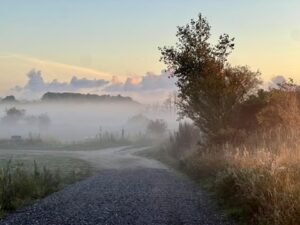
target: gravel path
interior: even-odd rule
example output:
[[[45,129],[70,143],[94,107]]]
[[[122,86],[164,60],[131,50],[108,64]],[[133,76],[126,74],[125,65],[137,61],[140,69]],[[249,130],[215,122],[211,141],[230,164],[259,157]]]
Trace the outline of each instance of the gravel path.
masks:
[[[179,225],[183,224],[190,225],[213,225],[226,224],[223,219],[212,206],[206,196],[199,191],[188,179],[178,175],[170,170],[165,168],[133,167],[135,168],[111,169],[106,169],[95,176],[70,186],[32,205],[6,217],[0,224],[13,225],[102,225],[151,225]]]

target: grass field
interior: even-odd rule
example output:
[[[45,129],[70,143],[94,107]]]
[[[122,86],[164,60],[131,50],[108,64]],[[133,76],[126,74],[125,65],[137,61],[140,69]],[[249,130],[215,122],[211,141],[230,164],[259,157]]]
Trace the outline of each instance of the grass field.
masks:
[[[87,162],[83,160],[60,154],[55,155],[55,152],[46,154],[41,151],[31,152],[16,150],[2,150],[0,153],[0,216],[4,216],[7,212],[15,210],[31,203],[63,188],[68,185],[85,178],[91,175],[94,171],[91,165]]]
[[[59,170],[62,175],[66,175],[70,173],[74,173],[80,176],[85,176],[91,173],[93,169],[88,162],[72,157],[59,155],[59,156],[44,154],[40,154],[20,153],[12,151],[11,153],[4,152],[4,153],[0,151],[0,168],[5,167],[8,161],[11,160],[13,166],[20,165],[27,170],[32,170],[32,167],[35,161],[38,167],[42,168],[45,167],[50,170],[53,171]]]

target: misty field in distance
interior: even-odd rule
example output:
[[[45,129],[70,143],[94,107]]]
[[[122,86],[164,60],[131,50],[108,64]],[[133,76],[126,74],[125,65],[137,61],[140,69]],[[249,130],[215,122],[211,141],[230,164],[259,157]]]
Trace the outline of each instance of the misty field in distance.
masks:
[[[130,98],[119,97],[119,99],[108,96],[107,99],[95,99],[93,96],[86,99],[79,98],[85,95],[77,95],[70,98],[60,95],[51,99],[47,99],[47,93],[42,99],[32,102],[28,101],[24,102],[15,100],[11,101],[4,99],[0,103],[0,115],[2,126],[0,126],[0,138],[10,139],[13,136],[20,136],[23,138],[41,138],[47,140],[68,142],[77,141],[93,138],[97,136],[108,132],[120,137],[123,133],[126,137],[146,134],[147,124],[135,124],[132,127],[128,122],[131,118],[140,114],[150,119],[162,119],[167,121],[169,130],[176,128],[176,116],[174,112],[163,105],[146,106],[134,101]],[[12,108],[23,110],[23,114],[17,118],[13,118],[9,123],[5,123],[5,118],[7,111]],[[49,121],[45,126],[40,126],[31,119],[42,115],[46,115]]]

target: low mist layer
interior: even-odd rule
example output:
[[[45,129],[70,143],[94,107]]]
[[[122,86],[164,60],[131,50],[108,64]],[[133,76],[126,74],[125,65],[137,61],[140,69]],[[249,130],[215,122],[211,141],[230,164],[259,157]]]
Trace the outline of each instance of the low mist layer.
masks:
[[[149,121],[159,119],[166,121],[167,125],[167,129],[172,129],[176,126],[175,113],[171,109],[165,106],[155,105],[150,106],[141,104],[127,97],[117,96],[109,96],[87,95],[71,93],[46,93],[40,100],[32,102],[19,102],[12,96],[7,97],[2,100],[0,106],[0,138],[4,139],[16,137],[23,138],[32,138],[53,139],[61,141],[75,141],[93,138],[104,133],[108,132],[118,136],[126,136],[145,134]]]

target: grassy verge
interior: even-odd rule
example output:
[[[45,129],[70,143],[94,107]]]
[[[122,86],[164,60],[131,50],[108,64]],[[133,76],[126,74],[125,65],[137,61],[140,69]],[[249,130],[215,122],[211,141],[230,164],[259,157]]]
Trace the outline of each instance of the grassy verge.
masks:
[[[19,208],[32,203],[36,200],[44,197],[63,188],[67,185],[75,182],[91,174],[91,169],[84,161],[69,158],[37,156],[40,159],[41,163],[37,163],[37,161],[19,156],[18,160],[8,160],[4,158],[1,158],[0,163],[0,216],[2,217],[7,213],[15,210]]]
[[[131,141],[127,140],[123,139],[125,140],[119,140],[108,142],[104,142],[97,140],[92,140],[79,142],[69,143],[71,144],[66,144],[59,148],[59,150],[77,150],[81,151],[90,150],[99,150],[107,148],[117,147],[130,145],[131,143]]]
[[[130,145],[132,143],[130,140],[124,139],[114,139],[114,138],[106,140],[100,139],[98,139],[94,138],[96,139],[85,140],[74,142],[68,143],[64,143],[59,141],[51,140],[43,140],[39,139],[35,140],[23,140],[19,142],[13,142],[9,140],[0,140],[0,149],[4,149],[5,150],[9,149],[16,150],[20,149],[23,150],[80,150],[78,151],[85,150],[98,150],[110,147],[117,147],[126,145]]]
[[[186,174],[193,179],[213,197],[216,199],[227,215],[235,220],[238,224],[261,225],[300,225],[300,146],[298,142],[294,140],[289,141],[281,139],[271,144],[266,141],[264,142],[258,142],[237,147],[229,144],[222,146],[218,146],[218,149],[199,150],[196,145],[192,148],[195,150],[179,149],[172,143],[167,143],[163,147],[146,151],[142,153],[144,156],[156,159]],[[181,151],[185,153],[181,155],[177,153]]]
[[[229,216],[233,217],[236,221],[242,224],[283,225],[294,225],[299,224],[300,218],[300,152],[289,149],[284,149],[277,153],[272,153],[266,149],[237,149],[233,149],[226,147],[223,152],[213,153],[197,153],[185,159],[183,171],[199,181],[204,183],[209,181],[210,190],[217,198]]]

